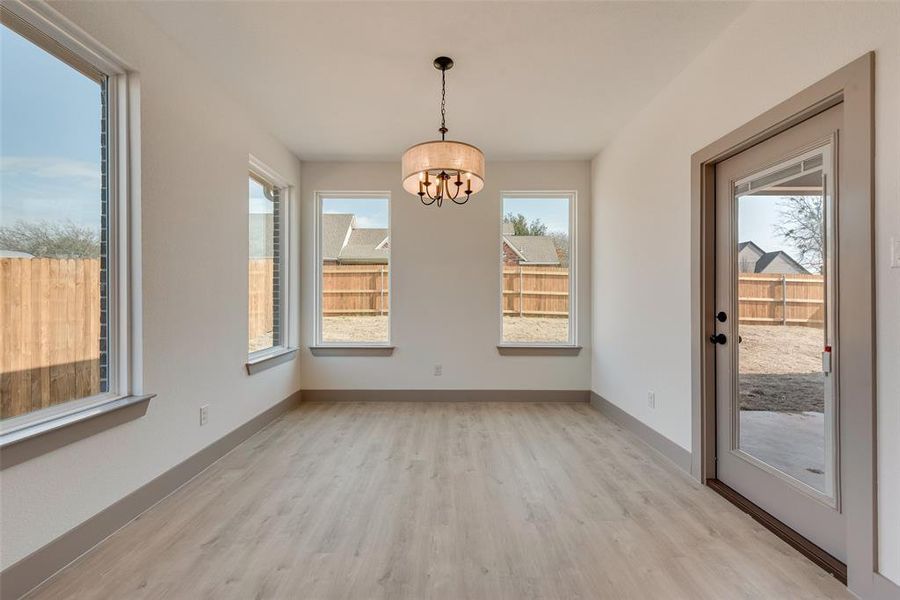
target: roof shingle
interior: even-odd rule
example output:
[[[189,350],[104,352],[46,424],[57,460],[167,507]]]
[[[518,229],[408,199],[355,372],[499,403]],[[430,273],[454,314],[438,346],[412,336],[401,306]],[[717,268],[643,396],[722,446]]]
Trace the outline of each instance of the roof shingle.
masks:
[[[338,213],[324,213],[322,216],[322,256],[323,260],[337,260],[343,247],[347,238],[348,233],[355,221],[354,214]]]
[[[525,257],[525,262],[533,264],[547,264],[558,265],[560,261],[553,240],[548,236],[518,236],[506,235],[505,239],[519,254]]]

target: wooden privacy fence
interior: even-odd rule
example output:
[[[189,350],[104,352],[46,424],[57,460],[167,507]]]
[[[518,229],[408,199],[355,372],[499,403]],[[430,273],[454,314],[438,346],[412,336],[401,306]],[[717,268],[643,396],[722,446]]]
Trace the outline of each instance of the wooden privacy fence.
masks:
[[[100,393],[100,259],[0,258],[0,386],[0,417],[7,418],[54,405],[72,399]]]
[[[567,317],[569,304],[569,284],[568,267],[520,267],[504,267],[502,277],[502,300],[503,314],[509,316],[548,317]]]
[[[249,339],[254,340],[273,331],[273,278],[274,272],[272,259],[250,259],[248,267],[248,319]]]
[[[740,324],[787,325],[820,327],[824,324],[825,292],[823,275],[808,274],[742,273],[738,277],[739,317]]]
[[[324,316],[352,315],[387,315],[390,309],[389,286],[389,267],[385,265],[324,265],[322,276],[323,310]],[[566,317],[568,313],[568,269],[556,267],[506,267],[503,273],[503,314],[525,316]]]
[[[385,265],[324,265],[322,275],[323,312],[325,316],[352,315],[387,315],[390,309],[389,286],[389,267]],[[557,267],[505,267],[503,271],[503,310],[506,315],[525,316],[568,317],[568,269]]]
[[[100,392],[100,264],[98,259],[53,259],[1,258],[0,263],[0,417],[6,418],[76,398]],[[744,274],[739,277],[739,321],[746,324],[821,326],[824,321],[824,284],[822,275]],[[323,269],[323,303],[325,315],[386,315],[390,311],[389,272],[387,265],[326,265]],[[567,317],[569,308],[568,269],[557,267],[503,267],[503,313],[510,316]],[[251,339],[272,331],[272,260],[262,259],[249,261],[249,324]]]
[[[326,316],[353,315],[387,315],[390,309],[389,288],[389,267],[385,265],[324,265],[323,270],[323,311]],[[252,259],[249,268],[249,332],[251,339],[272,331],[272,259]]]
[[[824,283],[822,275],[806,274],[760,274],[744,273],[739,276],[739,300],[740,322],[747,324],[763,324],[821,326],[824,318]],[[567,317],[569,309],[569,273],[566,267],[504,267],[502,276],[503,314],[509,316],[554,317]],[[325,316],[348,315],[383,315],[389,313],[388,267],[379,265],[328,265],[323,267],[323,308]]]
[[[323,312],[325,316],[352,315],[388,315],[390,310],[389,285],[389,267],[385,265],[324,265],[322,274]]]

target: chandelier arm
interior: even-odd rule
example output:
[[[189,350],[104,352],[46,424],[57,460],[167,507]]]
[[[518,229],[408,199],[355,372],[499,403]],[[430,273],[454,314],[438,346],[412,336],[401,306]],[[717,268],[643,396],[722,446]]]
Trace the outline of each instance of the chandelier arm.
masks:
[[[455,197],[450,199],[454,202],[454,203],[458,205],[462,205],[469,201],[469,197],[470,199],[470,194],[467,193],[465,198],[466,199],[461,201],[457,201]]]
[[[426,202],[424,194],[419,197],[424,206],[429,206],[435,202],[435,200],[433,197],[432,199],[430,195],[427,197],[430,198],[430,201]]]
[[[459,195],[460,190],[460,186],[453,186],[457,189],[455,189],[455,193],[450,193],[449,188],[447,190],[447,197],[455,201],[455,200]]]
[[[430,192],[430,184],[424,187],[424,191],[428,198],[432,200],[432,202],[425,205],[430,205],[435,201],[440,199],[441,195],[439,191],[439,187],[436,183],[436,191],[434,197]],[[440,206],[440,204],[437,205]]]

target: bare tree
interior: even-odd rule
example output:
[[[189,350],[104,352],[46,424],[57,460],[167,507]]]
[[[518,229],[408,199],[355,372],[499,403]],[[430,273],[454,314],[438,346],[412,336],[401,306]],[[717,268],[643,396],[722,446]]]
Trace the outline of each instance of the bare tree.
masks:
[[[790,197],[779,202],[779,222],[775,228],[775,232],[786,242],[793,246],[798,252],[797,260],[812,272],[823,273],[825,244],[823,210],[823,202],[821,196],[804,196],[800,197]]]
[[[59,258],[98,258],[100,254],[100,242],[98,233],[89,228],[79,226],[71,222],[59,223],[18,221],[12,225],[0,227],[0,249],[27,253],[36,257]]]
[[[557,231],[551,231],[548,235],[553,241],[560,264],[561,267],[569,267],[569,237],[568,233]]]

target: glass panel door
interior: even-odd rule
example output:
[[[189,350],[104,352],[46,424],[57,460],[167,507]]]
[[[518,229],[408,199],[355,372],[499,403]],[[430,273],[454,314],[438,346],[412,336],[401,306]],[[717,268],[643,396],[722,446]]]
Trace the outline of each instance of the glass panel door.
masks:
[[[832,207],[831,184],[832,146],[831,142],[734,182],[733,191],[735,223],[734,252],[734,314],[738,315],[737,325],[735,414],[732,442],[739,454],[829,503],[836,505],[835,464],[835,385],[831,374],[835,367],[835,345],[831,306]]]
[[[838,431],[840,404],[837,396],[840,356],[835,300],[838,275],[836,260],[835,181],[839,163],[837,141],[843,119],[843,105],[837,105],[721,162],[716,165],[716,309],[714,334],[708,339],[716,347],[716,478],[838,560],[846,560],[846,520],[841,512]]]

